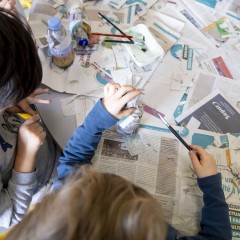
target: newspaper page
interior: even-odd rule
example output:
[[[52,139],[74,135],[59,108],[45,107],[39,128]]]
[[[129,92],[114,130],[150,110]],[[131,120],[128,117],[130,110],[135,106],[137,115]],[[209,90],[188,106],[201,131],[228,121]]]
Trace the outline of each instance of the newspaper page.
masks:
[[[112,173],[126,177],[135,184],[143,188],[153,195],[156,199],[164,208],[164,214],[170,223],[173,216],[173,207],[175,202],[177,162],[179,153],[179,143],[170,133],[166,128],[158,128],[162,131],[151,130],[142,126],[136,135],[127,137],[119,134],[112,129],[104,132],[93,160],[93,166],[99,171]]]
[[[180,0],[180,3],[188,9],[189,11],[193,13],[200,23],[204,26],[208,25],[219,18],[219,14],[223,14],[224,12],[231,3],[233,1],[231,0],[214,1],[208,0],[204,0],[188,1]]]
[[[231,51],[227,53],[222,50],[217,49],[219,50],[212,50],[204,53],[196,57],[204,70],[210,73],[211,73],[222,76],[237,80],[239,80],[240,76],[240,55],[238,51]]]
[[[217,90],[212,93],[190,108],[177,118],[176,120],[180,125],[185,126],[189,123],[190,119],[193,117],[200,122],[199,128],[205,130],[222,133],[232,132],[230,133],[240,132],[240,128],[239,124],[240,120],[240,111],[237,106],[233,103],[221,92],[221,91]]]
[[[154,71],[144,89],[144,103],[153,107],[165,114],[166,121],[174,122],[173,115],[175,110],[182,98],[187,88],[193,86],[193,80],[196,73],[199,68],[199,63],[195,57],[207,50],[205,47],[193,41],[183,38],[172,46],[170,50],[166,54],[160,64],[158,68]],[[142,119],[141,123],[148,125],[155,125],[154,120],[149,115],[145,114]],[[188,49],[189,53],[187,56],[183,58],[184,49]]]
[[[141,125],[136,135],[132,136],[126,136],[120,135],[113,129],[105,131],[100,142],[93,160],[93,166],[99,171],[113,173],[125,177],[137,185],[143,188],[152,194],[162,208],[164,215],[169,223],[175,227],[181,235],[193,235],[198,233],[201,216],[201,209],[203,205],[203,195],[198,186],[196,176],[190,161],[187,150],[166,128],[154,127],[147,125]],[[206,149],[209,153],[213,154],[217,164],[218,170],[222,175],[222,186],[229,209],[230,220],[232,225],[234,240],[240,239],[240,232],[239,228],[240,216],[240,193],[239,189],[240,185],[240,164],[239,162],[240,152],[235,150],[240,149],[240,134],[220,134],[201,130],[185,131],[181,128],[175,127],[180,133],[183,138],[189,143],[201,146]]]
[[[201,43],[206,48],[210,48],[215,49],[215,44],[210,41],[202,32],[198,30],[203,27],[196,28],[191,21],[187,18],[185,9],[178,7],[178,8],[171,6],[166,6],[160,10],[160,16],[159,13],[154,13],[150,11],[144,16],[141,18],[145,19],[146,23],[150,28],[155,23],[160,23],[164,27],[161,31],[165,31],[165,38],[160,42],[163,47],[165,46],[171,45],[171,42],[176,41],[179,35],[184,38],[194,42]],[[160,34],[158,30],[156,33],[156,28],[151,28],[154,29],[153,34],[160,38],[163,36],[163,33]],[[168,36],[173,33],[172,37]],[[175,27],[178,26],[178,29]]]
[[[235,0],[231,1],[231,4],[227,10],[227,13],[226,14],[232,18],[234,19],[238,26],[240,26],[240,2],[238,0]]]
[[[235,240],[240,239],[240,230],[239,226],[240,216],[239,212],[240,208],[240,193],[239,188],[240,178],[240,165],[239,158],[240,160],[239,143],[239,133],[235,134],[218,134],[201,130],[197,131],[193,131],[196,133],[192,133],[192,144],[199,145],[203,147],[211,154],[213,154],[217,164],[218,170],[222,175],[222,186],[229,209],[230,220],[232,228],[233,238],[231,238]],[[184,176],[182,175],[189,176],[191,173],[194,177],[194,173],[190,170],[189,166],[185,166],[185,171],[183,168],[185,160],[181,158],[178,167],[178,171],[179,175]],[[191,193],[188,194],[196,195],[196,191],[192,191]],[[188,175],[186,170],[190,173]],[[220,141],[220,144],[216,143]]]
[[[198,192],[199,198],[197,201],[191,193],[189,199],[183,198],[179,198],[180,194],[178,188],[185,189],[186,185],[193,185],[197,188],[196,178],[192,178],[192,171],[190,168],[190,180],[181,177],[177,177],[177,174],[180,156],[183,156],[185,164],[190,165],[190,162],[187,151],[168,130],[168,129],[142,125],[135,136],[129,136],[125,137],[116,133],[113,129],[105,132],[104,133],[93,160],[93,166],[99,171],[112,173],[126,177],[131,181],[151,193],[161,206],[165,217],[167,221],[179,230],[184,229],[183,234],[189,234],[196,233],[199,229],[200,212],[202,204],[202,194]],[[193,206],[186,216],[186,208],[189,209],[189,203]],[[192,223],[187,225],[183,228],[184,223]]]
[[[188,96],[187,101],[184,107],[184,111],[190,108],[217,89],[221,90],[231,101],[237,104],[238,108],[240,108],[240,98],[239,94],[240,90],[240,82],[232,80],[232,79],[216,75],[201,71],[199,71],[194,77],[194,82],[193,86],[190,90]]]
[[[39,54],[42,63],[43,69],[43,77],[42,82],[49,87],[57,91],[61,92],[65,92],[74,94],[90,96],[97,97],[101,97],[103,93],[102,89],[105,84],[112,81],[109,77],[104,74],[98,69],[95,68],[91,63],[93,58],[93,54],[80,55],[76,55],[73,64],[67,69],[62,69],[55,66],[51,61],[51,57],[48,53],[47,48],[45,52],[40,49]],[[102,56],[101,52],[98,52],[100,57]]]
[[[206,149],[207,152],[213,155],[216,161],[218,172],[222,173],[222,188],[224,192],[225,198],[229,207],[229,213],[233,236],[232,240],[236,240],[240,238],[240,233],[239,226],[240,216],[239,212],[240,206],[239,202],[240,196],[239,186],[240,180],[240,164],[239,159],[240,155],[238,141],[240,134],[218,134],[202,130],[195,130],[193,132],[189,129],[188,133],[191,139],[191,143],[195,145],[199,145]],[[179,199],[175,203],[174,208],[174,212],[172,221],[174,226],[178,229],[180,229],[181,234],[195,234],[199,231],[198,226],[201,216],[201,207],[203,206],[202,193],[199,188],[196,180],[196,176],[193,170],[193,168],[189,161],[185,160],[189,158],[187,152],[181,152],[178,159],[177,172],[176,199]],[[221,139],[220,144],[216,143]]]
[[[42,63],[43,69],[43,77],[42,82],[46,85],[57,91],[61,92],[65,92],[74,94],[90,96],[95,97],[102,97],[103,92],[102,87],[108,83],[113,81],[112,77],[108,77],[111,75],[111,71],[114,71],[117,67],[115,58],[114,53],[112,49],[105,48],[99,44],[92,52],[87,50],[80,55],[76,55],[73,64],[67,69],[61,69],[55,66],[51,61],[51,57],[46,49],[39,49],[39,55]],[[158,66],[162,60],[158,59],[156,61],[148,65],[143,67],[139,67],[134,64],[131,64],[132,79],[130,79],[133,85],[139,88],[143,88]]]

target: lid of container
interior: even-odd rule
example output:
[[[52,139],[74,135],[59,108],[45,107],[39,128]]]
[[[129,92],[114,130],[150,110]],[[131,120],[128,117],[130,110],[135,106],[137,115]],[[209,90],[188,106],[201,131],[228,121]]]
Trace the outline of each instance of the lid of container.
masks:
[[[48,19],[48,28],[51,30],[59,30],[61,26],[61,20],[59,18],[55,17],[52,17]]]
[[[78,45],[83,47],[87,46],[89,42],[87,38],[85,37],[78,37],[77,40]]]

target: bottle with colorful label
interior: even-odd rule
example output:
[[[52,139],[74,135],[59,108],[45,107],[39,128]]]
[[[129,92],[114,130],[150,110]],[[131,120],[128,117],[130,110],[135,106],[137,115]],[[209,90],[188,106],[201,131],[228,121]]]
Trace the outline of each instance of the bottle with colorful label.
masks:
[[[72,36],[72,37],[76,42],[76,44],[82,47],[83,47],[87,46],[89,42],[87,33],[83,28],[84,22],[83,22],[86,18],[86,16],[82,9],[81,4],[77,3],[74,3],[70,8],[68,12],[68,19],[70,32]]]

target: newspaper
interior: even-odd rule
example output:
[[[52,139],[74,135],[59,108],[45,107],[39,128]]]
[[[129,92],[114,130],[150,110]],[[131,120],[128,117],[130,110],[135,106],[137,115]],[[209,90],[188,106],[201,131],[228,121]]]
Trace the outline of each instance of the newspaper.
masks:
[[[226,10],[229,6],[233,0],[228,0],[216,1],[206,0],[188,1],[180,0],[181,4],[185,6],[186,8],[190,10],[202,25],[203,26],[209,25],[211,23],[215,20],[217,20],[221,15],[225,13]]]
[[[183,235],[193,235],[198,233],[201,214],[201,207],[203,206],[202,193],[199,188],[197,182],[186,148],[165,128],[158,128],[145,125],[142,124],[138,132],[135,136],[126,136],[120,135],[112,129],[105,131],[100,142],[93,160],[93,165],[98,171],[112,173],[125,177],[137,185],[143,188],[153,195],[162,207],[164,215],[168,222],[172,225]],[[223,138],[223,135],[201,130],[195,130],[193,132],[189,129],[188,134],[181,136],[189,143],[200,145],[213,155],[217,161],[218,171],[222,173],[222,184],[224,192],[229,208],[230,218],[234,235],[236,240],[240,238],[240,231],[237,224],[240,220],[239,209],[240,191],[238,187],[240,182],[240,165],[238,161],[240,152],[235,150],[240,146],[239,134],[236,135],[228,134],[229,145],[224,145],[226,142],[218,146],[214,145],[215,140]],[[181,134],[183,129],[175,127]],[[229,163],[229,155],[231,160]]]
[[[65,116],[75,115],[76,117],[76,127],[80,126],[83,122],[88,113],[89,113],[94,106],[98,99],[94,98],[76,95],[73,95],[73,96],[66,98],[62,99],[61,101],[61,105],[64,117]]]
[[[169,221],[171,221],[173,214],[173,209],[176,187],[176,183],[175,179],[176,175],[179,146],[178,141],[172,137],[167,129],[162,129],[166,133],[158,131],[150,130],[144,128],[140,128],[137,134],[132,137],[127,137],[119,134],[113,129],[104,132],[93,160],[93,166],[99,171],[117,174],[128,178],[129,180],[142,187],[155,196],[157,200],[165,205],[164,213]]]
[[[197,57],[198,60],[201,65],[205,71],[218,75],[230,78],[237,80],[239,80],[240,76],[240,55],[238,51],[232,51],[227,53],[222,50],[217,49],[219,50],[215,50],[209,51],[198,56]]]
[[[220,90],[216,90],[196,104],[190,108],[177,118],[176,120],[180,125],[185,126],[189,123],[190,119],[193,117],[200,122],[199,128],[210,131],[222,133],[226,133],[230,132],[232,133],[236,133],[240,132],[240,128],[239,124],[240,120],[240,111],[235,103],[231,102]]]
[[[240,159],[239,145],[233,143],[238,143],[239,134],[217,134],[205,131],[199,130],[192,135],[192,143],[195,144],[202,145],[202,147],[206,148],[209,153],[213,155],[216,161],[219,173],[220,171],[222,175],[222,188],[224,192],[227,203],[229,207],[230,222],[231,222],[233,238],[232,239],[236,240],[240,238],[240,231],[239,226],[240,216],[239,212],[240,206],[239,202],[240,198],[239,183],[240,172],[240,168],[239,157]],[[218,141],[219,138],[222,142],[217,147],[215,144],[216,140]]]
[[[240,82],[232,80],[232,79],[216,75],[201,71],[199,71],[194,77],[194,83],[193,88],[189,91],[189,95],[187,99],[187,101],[185,105],[184,110],[186,110],[190,108],[196,104],[201,100],[207,96],[212,92],[217,89],[221,90],[231,101],[237,104],[238,108],[240,108],[240,98],[239,94],[240,90]]]
[[[62,23],[66,30],[69,30],[68,22],[66,17],[65,10],[63,12],[61,6],[57,6],[56,4],[61,5],[62,1],[51,1],[51,3],[46,0],[36,0],[32,6],[29,18],[29,23],[33,31],[37,43],[40,48],[39,53],[43,68],[43,77],[42,82],[49,87],[59,92],[64,92],[95,97],[102,97],[102,87],[107,83],[112,81],[111,72],[111,70],[114,74],[123,63],[116,55],[116,47],[112,49],[103,45],[101,40],[98,44],[79,50],[80,49],[75,48],[76,52],[73,64],[67,69],[61,69],[57,67],[52,63],[50,55],[47,48],[48,44],[45,37],[47,30],[47,21],[50,16],[55,16],[62,17]],[[112,9],[110,5],[106,8],[102,7],[105,4],[109,5],[108,2],[97,1],[84,2],[84,10],[88,16],[88,20],[93,32],[111,33],[115,33],[116,30],[105,21],[98,17],[98,11],[104,14],[117,25],[120,24],[123,31],[127,26],[129,29],[129,23],[126,23],[128,9],[124,8],[119,11]],[[129,80],[130,84],[138,88],[143,88],[161,61],[157,60],[153,63],[143,67],[139,67],[134,64],[128,53],[124,52],[125,61],[121,71],[124,71],[131,67],[132,76]],[[123,46],[118,45],[120,52]],[[99,66],[98,69],[94,66]]]

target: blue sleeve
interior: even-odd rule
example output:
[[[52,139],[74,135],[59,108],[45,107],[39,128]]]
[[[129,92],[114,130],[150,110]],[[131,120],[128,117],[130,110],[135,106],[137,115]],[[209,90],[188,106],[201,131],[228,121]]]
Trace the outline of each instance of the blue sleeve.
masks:
[[[222,188],[221,174],[217,174],[215,175],[204,178],[198,179],[198,183],[200,188],[203,192],[203,196],[204,206],[202,210],[201,230],[199,235],[210,239],[219,240],[232,240],[232,234],[229,216],[228,206],[225,200],[224,194]]]
[[[203,196],[204,206],[202,210],[202,217],[200,225],[201,225],[201,230],[197,236],[186,236],[177,238],[177,232],[173,227],[169,226],[166,240],[211,240],[232,240],[232,234],[227,203],[226,203],[223,191],[222,189],[221,174],[217,174],[207,177],[198,179],[198,184],[204,195]]]
[[[67,144],[63,152],[63,156],[60,157],[59,161],[59,165],[57,170],[58,174],[58,180],[62,179],[76,170],[76,167],[83,164],[90,164],[95,151],[99,142],[101,138],[102,132],[107,129],[114,125],[118,120],[111,115],[107,111],[102,104],[102,100],[99,100],[91,111],[85,119],[82,125],[76,129],[73,135]]]

